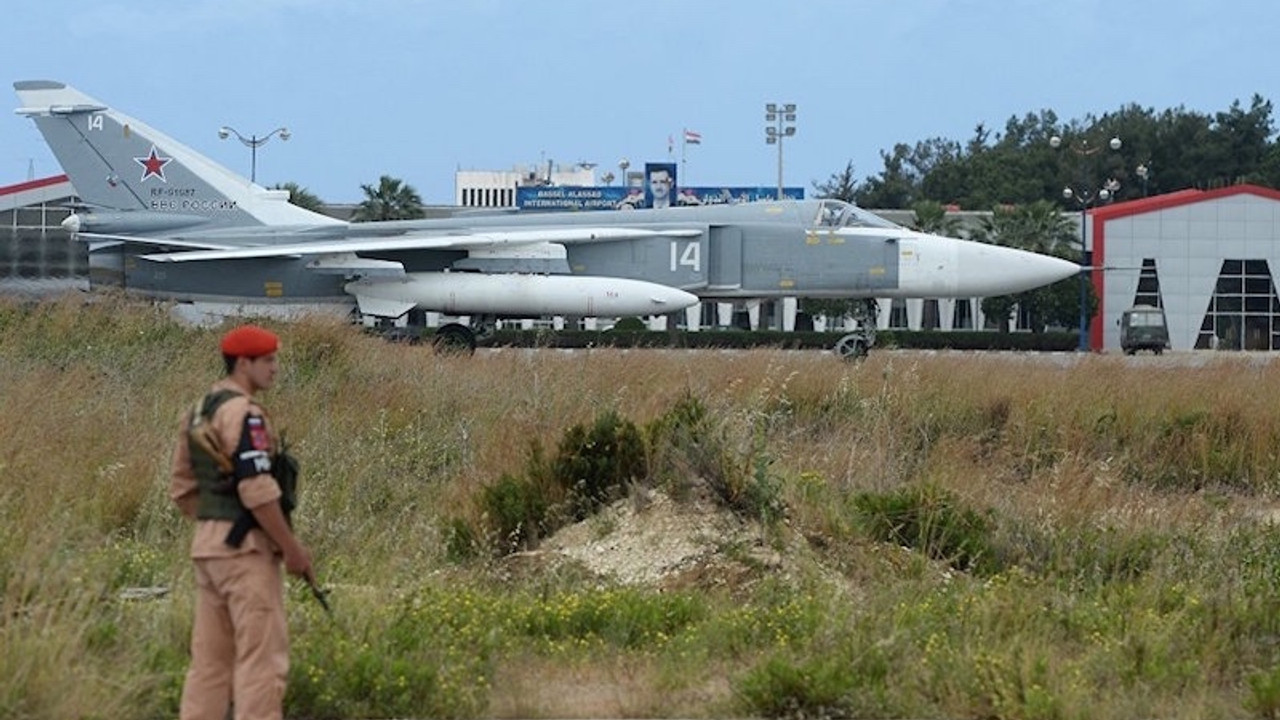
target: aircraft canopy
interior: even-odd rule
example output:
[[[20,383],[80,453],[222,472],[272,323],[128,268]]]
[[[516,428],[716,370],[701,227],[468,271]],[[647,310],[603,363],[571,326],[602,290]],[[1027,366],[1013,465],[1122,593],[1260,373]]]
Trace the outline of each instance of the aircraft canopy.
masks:
[[[814,223],[816,227],[831,229],[851,227],[900,228],[900,226],[849,203],[840,200],[828,199],[821,202]]]

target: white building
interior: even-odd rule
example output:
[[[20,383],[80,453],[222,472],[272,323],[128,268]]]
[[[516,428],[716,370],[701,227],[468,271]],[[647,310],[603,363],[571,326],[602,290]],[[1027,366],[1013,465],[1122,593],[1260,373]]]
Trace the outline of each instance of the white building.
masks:
[[[462,207],[510,208],[516,206],[516,188],[546,185],[593,186],[597,184],[593,164],[577,164],[566,169],[551,163],[536,168],[517,166],[509,171],[473,170],[458,170],[455,174],[455,203]]]
[[[1157,306],[1165,310],[1172,350],[1207,349],[1280,350],[1280,300],[1277,296],[1273,267],[1280,267],[1280,192],[1254,185],[1240,185],[1207,191],[1189,190],[1094,209],[1090,213],[1087,233],[1094,255],[1092,280],[1100,300],[1099,310],[1091,325],[1090,347],[1095,350],[1119,350],[1118,318],[1125,309],[1137,304]]]

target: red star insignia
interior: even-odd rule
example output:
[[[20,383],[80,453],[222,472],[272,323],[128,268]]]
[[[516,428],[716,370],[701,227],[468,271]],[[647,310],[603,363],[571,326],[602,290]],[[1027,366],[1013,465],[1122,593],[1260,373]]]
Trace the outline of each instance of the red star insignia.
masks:
[[[163,182],[167,182],[163,170],[164,166],[171,162],[173,158],[163,157],[159,156],[156,148],[153,144],[147,157],[136,157],[133,159],[143,167],[143,173],[140,181],[144,181],[152,176],[156,176]]]

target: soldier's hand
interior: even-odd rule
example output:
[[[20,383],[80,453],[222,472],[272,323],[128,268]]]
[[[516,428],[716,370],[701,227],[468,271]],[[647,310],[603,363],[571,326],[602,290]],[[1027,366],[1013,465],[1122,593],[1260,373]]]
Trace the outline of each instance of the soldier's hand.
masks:
[[[300,543],[292,543],[293,547],[284,552],[284,561],[287,572],[293,575],[304,578],[313,578],[312,560],[309,551]]]

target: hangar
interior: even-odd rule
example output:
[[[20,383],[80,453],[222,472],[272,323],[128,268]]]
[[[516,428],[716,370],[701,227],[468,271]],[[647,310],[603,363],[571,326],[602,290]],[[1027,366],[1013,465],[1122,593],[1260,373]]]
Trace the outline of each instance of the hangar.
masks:
[[[1199,349],[1280,350],[1280,306],[1273,274],[1280,265],[1280,191],[1246,184],[1209,190],[1187,190],[1096,208],[1089,213],[1088,232],[1093,251],[1094,267],[1091,279],[1101,303],[1090,327],[1090,348],[1096,351],[1120,351],[1118,320],[1123,311],[1135,305],[1150,305],[1164,309],[1172,351]]]

